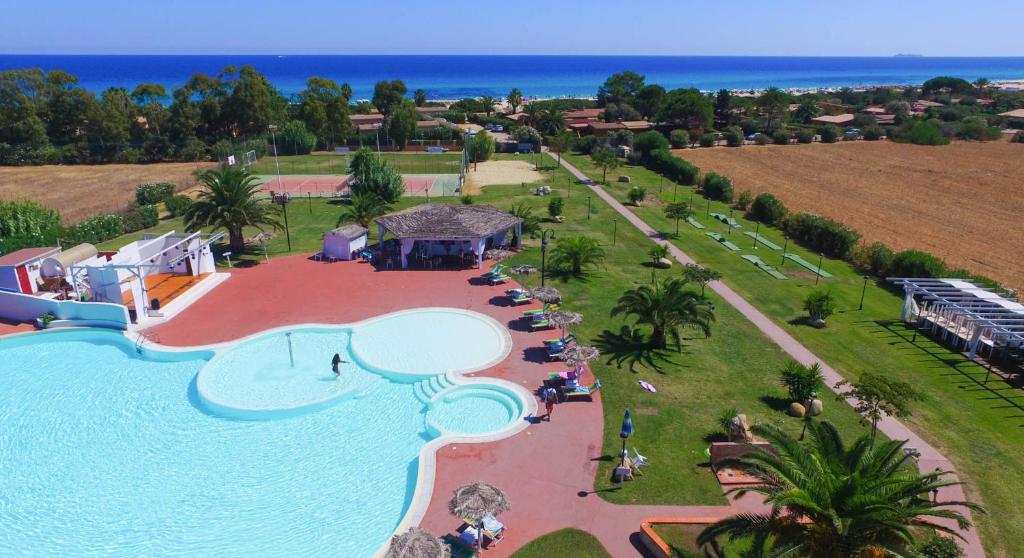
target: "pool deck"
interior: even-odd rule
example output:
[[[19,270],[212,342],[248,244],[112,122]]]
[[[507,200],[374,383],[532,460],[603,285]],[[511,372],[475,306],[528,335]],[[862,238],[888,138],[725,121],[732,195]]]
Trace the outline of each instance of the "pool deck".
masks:
[[[503,292],[511,285],[490,286],[470,283],[482,270],[446,271],[374,271],[368,264],[356,262],[316,262],[300,255],[273,259],[270,263],[230,270],[231,277],[170,320],[146,331],[165,346],[199,345],[234,340],[269,328],[304,323],[348,323],[403,309],[446,306],[481,312],[510,327],[513,351],[501,364],[475,374],[508,380],[533,391],[548,373],[565,369],[560,363],[548,363],[538,351],[542,341],[555,333],[524,331],[521,311],[538,305],[509,307]],[[455,486],[477,480],[490,482],[507,492],[513,509],[499,518],[509,527],[504,541],[484,553],[495,558],[506,556],[541,535],[570,526],[592,532],[613,556],[645,556],[638,539],[641,519],[652,516],[718,518],[761,507],[749,497],[730,506],[623,506],[611,504],[592,493],[598,460],[602,456],[603,418],[599,393],[592,402],[570,402],[557,405],[552,421],[534,424],[512,437],[491,443],[449,445],[438,450],[434,493],[421,525],[438,534],[453,532],[461,523],[447,513],[447,502]],[[0,335],[12,332],[16,327],[0,324]],[[593,379],[588,372],[583,383],[590,384]]]

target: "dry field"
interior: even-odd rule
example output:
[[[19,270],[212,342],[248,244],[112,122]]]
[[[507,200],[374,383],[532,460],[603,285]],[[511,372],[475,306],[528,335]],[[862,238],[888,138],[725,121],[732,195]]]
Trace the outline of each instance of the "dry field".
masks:
[[[502,185],[538,182],[544,180],[544,175],[536,170],[533,163],[525,160],[521,161],[497,160],[479,163],[475,171],[473,163],[469,165],[469,169],[466,176],[465,193],[470,194],[479,193],[482,187],[493,185]]]
[[[704,171],[714,171],[733,179],[737,192],[748,190],[752,193],[770,192],[780,197],[790,209],[817,213],[843,222],[862,233],[866,241],[882,241],[896,250],[918,248],[941,256],[952,266],[963,267],[1020,289],[1024,284],[1024,145],[1004,142],[960,143],[936,147],[898,144],[890,142],[852,142],[827,145],[753,146],[675,151],[678,155],[698,165]]]
[[[144,165],[122,164],[98,165],[60,165],[17,167],[0,167],[0,200],[30,199],[61,212],[66,223],[72,223],[97,214],[118,212],[134,200],[134,192],[137,185],[150,182],[171,182],[183,190],[194,184],[193,171],[213,166],[206,163],[161,163]]]

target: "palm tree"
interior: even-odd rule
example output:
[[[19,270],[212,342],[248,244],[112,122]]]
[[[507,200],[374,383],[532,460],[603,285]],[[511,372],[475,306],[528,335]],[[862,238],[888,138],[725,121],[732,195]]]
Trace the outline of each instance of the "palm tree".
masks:
[[[494,96],[484,95],[479,98],[479,102],[480,102],[485,112],[488,118],[494,110],[494,108],[497,103],[498,99]]]
[[[523,124],[539,129],[538,124],[540,120],[540,116],[543,111],[543,106],[535,103],[524,105],[523,111],[526,115]]]
[[[653,327],[649,343],[654,349],[665,349],[670,337],[677,350],[681,348],[682,340],[679,331],[684,328],[697,329],[707,336],[711,334],[711,324],[714,320],[713,308],[709,302],[695,292],[686,289],[686,281],[676,278],[671,278],[654,287],[646,285],[624,292],[611,312],[612,316],[622,315],[633,316],[637,324],[645,324]]]
[[[520,231],[524,235],[529,235],[539,230],[541,219],[533,213],[533,208],[524,203],[518,203],[511,206],[510,214],[521,219]]]
[[[336,225],[337,226],[344,222],[353,222],[357,223],[363,227],[367,227],[372,220],[386,214],[392,210],[385,200],[372,193],[354,193],[351,197],[349,205],[347,205],[338,219]]]
[[[949,508],[957,505],[980,512],[980,506],[970,502],[931,500],[929,494],[941,487],[957,485],[960,481],[940,480],[945,472],[917,473],[912,466],[912,457],[903,451],[904,441],[890,441],[872,446],[868,436],[861,436],[848,447],[830,422],[811,422],[808,429],[811,438],[805,445],[771,424],[753,426],[754,433],[772,444],[772,451],[756,447],[743,456],[726,464],[740,469],[760,480],[759,485],[731,489],[727,494],[752,492],[764,496],[772,511],[763,514],[747,513],[723,519],[707,527],[698,537],[698,545],[713,545],[720,537],[752,539],[755,552],[776,556],[807,558],[905,556],[918,528],[939,530],[959,537],[955,530],[930,522],[932,518],[953,519],[961,529],[970,525],[961,512]]]
[[[506,100],[509,105],[511,110],[511,114],[516,114],[518,107],[522,105],[523,98],[522,93],[518,88],[513,88],[509,93]]]
[[[198,195],[196,200],[184,213],[184,223],[187,230],[194,231],[207,227],[226,230],[231,250],[237,254],[241,254],[245,247],[243,232],[245,227],[255,227],[262,231],[266,226],[278,231],[282,228],[278,218],[279,210],[271,204],[257,197],[260,187],[258,179],[247,171],[234,167],[222,167],[201,172],[195,176],[203,189]]]
[[[565,129],[565,121],[564,112],[556,107],[551,107],[539,111],[536,115],[536,120],[534,127],[540,131],[543,135],[556,135]]]
[[[598,242],[591,238],[583,236],[576,236],[561,239],[552,251],[551,262],[553,267],[564,270],[575,276],[584,276],[586,268],[598,265],[605,258],[605,252]]]

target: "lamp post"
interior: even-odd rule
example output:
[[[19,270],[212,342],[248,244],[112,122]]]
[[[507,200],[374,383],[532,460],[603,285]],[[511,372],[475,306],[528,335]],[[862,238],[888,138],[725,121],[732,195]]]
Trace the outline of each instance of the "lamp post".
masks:
[[[627,439],[633,434],[634,428],[632,423],[630,411],[627,409],[625,412],[623,421],[620,432],[620,437],[622,440],[622,447],[620,467],[624,467],[625,465]]]
[[[866,287],[870,277],[871,276],[865,275],[863,277],[862,294],[861,292],[860,302],[858,310],[863,310],[866,291]]]
[[[728,224],[728,233],[731,234],[733,227],[732,223],[734,219],[733,218],[733,211],[734,211],[732,207],[730,207],[729,219]]]
[[[572,176],[568,176],[567,179],[568,187],[567,192],[567,198],[571,198],[571,196]]]
[[[788,243],[789,239],[788,235],[784,235],[784,245],[783,249],[780,263],[780,267],[784,267],[787,251]]]
[[[707,198],[706,211],[706,217],[709,217],[710,211],[710,198]]]
[[[587,219],[590,220],[591,218],[591,197],[592,196],[588,195],[587,200],[588,208]]]
[[[271,132],[275,163],[278,181],[278,186],[282,187],[281,181],[281,177],[280,166],[278,156],[278,151],[276,147],[276,136],[275,132],[278,127],[275,125],[269,125],[268,127]]]
[[[617,235],[617,218],[613,218],[613,247],[616,243]]]
[[[759,228],[760,222],[756,221],[753,249],[757,249],[758,240],[759,234]]]
[[[541,250],[542,256],[541,279],[541,287],[545,286],[546,266],[546,252],[548,244],[548,237],[549,233],[552,240],[557,240],[557,238],[554,230],[550,229],[546,229],[541,231]],[[536,231],[531,234],[531,238],[536,239],[537,238]]]
[[[288,251],[291,252],[292,249],[290,239],[290,230],[288,220],[287,206],[291,200],[290,194],[286,193],[272,194],[273,203],[281,206],[283,211],[285,224]]]
[[[811,407],[814,400],[817,396],[816,392],[812,391],[809,396],[808,400],[806,401],[805,412],[804,418],[805,418],[803,426],[799,440],[801,441],[804,439],[807,426],[811,419]]]
[[[818,265],[816,271],[816,276],[815,285],[817,285],[821,277],[821,267],[823,259],[823,254],[821,251],[819,254],[819,260]]]

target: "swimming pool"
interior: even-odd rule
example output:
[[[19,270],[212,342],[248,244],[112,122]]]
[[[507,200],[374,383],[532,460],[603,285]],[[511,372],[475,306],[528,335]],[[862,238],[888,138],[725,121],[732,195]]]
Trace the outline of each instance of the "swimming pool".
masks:
[[[425,309],[398,313],[348,326],[311,326],[277,330],[207,350],[137,352],[133,343],[118,333],[90,330],[42,332],[0,340],[0,464],[0,555],[63,556],[373,556],[402,522],[416,521],[425,508],[433,482],[433,451],[448,441],[495,439],[521,430],[534,403],[523,389],[500,381],[464,378],[465,372],[489,366],[509,354],[508,332],[483,315],[447,309]],[[405,345],[406,336],[433,322],[451,330],[443,334],[438,327]],[[337,380],[330,369],[330,357],[337,351],[346,362]],[[205,382],[219,400],[211,403],[198,388]]]

